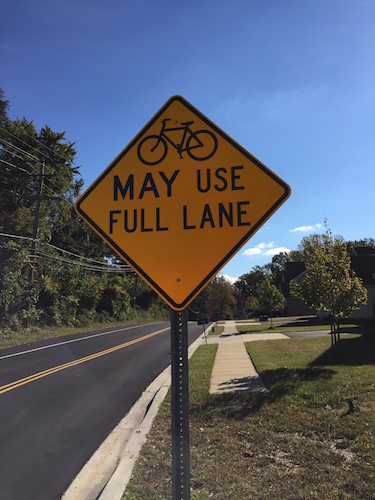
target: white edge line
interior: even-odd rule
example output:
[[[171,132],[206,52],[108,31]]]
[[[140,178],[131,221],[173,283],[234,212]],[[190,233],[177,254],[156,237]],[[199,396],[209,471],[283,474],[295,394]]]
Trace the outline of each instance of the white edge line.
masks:
[[[137,325],[118,329],[119,330],[114,330],[103,332],[96,334],[78,338],[56,343],[43,346],[36,348],[18,352],[2,356],[0,356],[0,360],[18,356],[42,350],[48,349],[59,346],[71,343],[79,342],[85,340],[91,339],[97,337],[128,330],[141,327],[146,325],[141,323],[141,325]],[[153,325],[158,323],[145,323],[147,325]]]

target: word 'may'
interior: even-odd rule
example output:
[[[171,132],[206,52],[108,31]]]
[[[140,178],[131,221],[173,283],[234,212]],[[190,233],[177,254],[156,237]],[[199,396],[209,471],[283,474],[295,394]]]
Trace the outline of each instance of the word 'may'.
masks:
[[[113,197],[114,201],[118,201],[120,197],[124,200],[127,196],[130,200],[137,199],[143,199],[146,193],[152,193],[155,198],[159,198],[160,194],[172,197],[172,187],[180,171],[176,169],[170,177],[161,171],[154,173],[148,172],[141,177],[136,179],[134,173],[129,174],[124,184],[118,175],[115,175],[113,179]],[[243,166],[233,166],[228,169],[222,167],[212,170],[209,168],[203,173],[199,168],[197,171],[197,190],[202,193],[205,193],[212,189],[219,191],[224,191],[228,188],[233,191],[245,189],[240,182],[241,177],[239,171],[243,170]]]

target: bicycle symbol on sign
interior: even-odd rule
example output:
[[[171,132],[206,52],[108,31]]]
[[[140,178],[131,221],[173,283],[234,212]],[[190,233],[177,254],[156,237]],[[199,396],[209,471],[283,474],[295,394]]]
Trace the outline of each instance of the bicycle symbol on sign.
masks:
[[[162,120],[162,126],[159,135],[150,135],[146,137],[139,143],[138,150],[138,157],[145,165],[156,165],[163,161],[167,154],[168,150],[168,143],[172,145],[177,151],[182,159],[182,153],[186,152],[193,160],[202,161],[209,159],[215,154],[218,145],[216,136],[210,130],[198,130],[194,132],[190,127],[195,121],[182,122],[181,126],[173,127],[167,127],[166,123],[171,118],[166,118]],[[182,131],[181,142],[176,144],[167,133],[174,133],[177,131]]]

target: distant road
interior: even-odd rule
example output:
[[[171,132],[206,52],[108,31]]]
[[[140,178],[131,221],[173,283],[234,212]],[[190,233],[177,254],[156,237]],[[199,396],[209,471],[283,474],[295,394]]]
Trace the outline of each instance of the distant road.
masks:
[[[50,500],[59,499],[89,458],[118,423],[130,409],[153,379],[170,364],[170,322],[114,328],[51,341],[45,341],[0,351],[0,500]],[[192,322],[188,324],[189,345],[202,333],[202,327]]]

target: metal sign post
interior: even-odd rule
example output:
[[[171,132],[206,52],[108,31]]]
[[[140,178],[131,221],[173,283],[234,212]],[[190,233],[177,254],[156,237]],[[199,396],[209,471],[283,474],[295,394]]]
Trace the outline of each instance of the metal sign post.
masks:
[[[187,309],[180,311],[171,310],[171,392],[172,432],[172,496],[173,500],[190,500],[190,459],[189,436],[189,405],[188,382],[188,350],[187,327]]]

